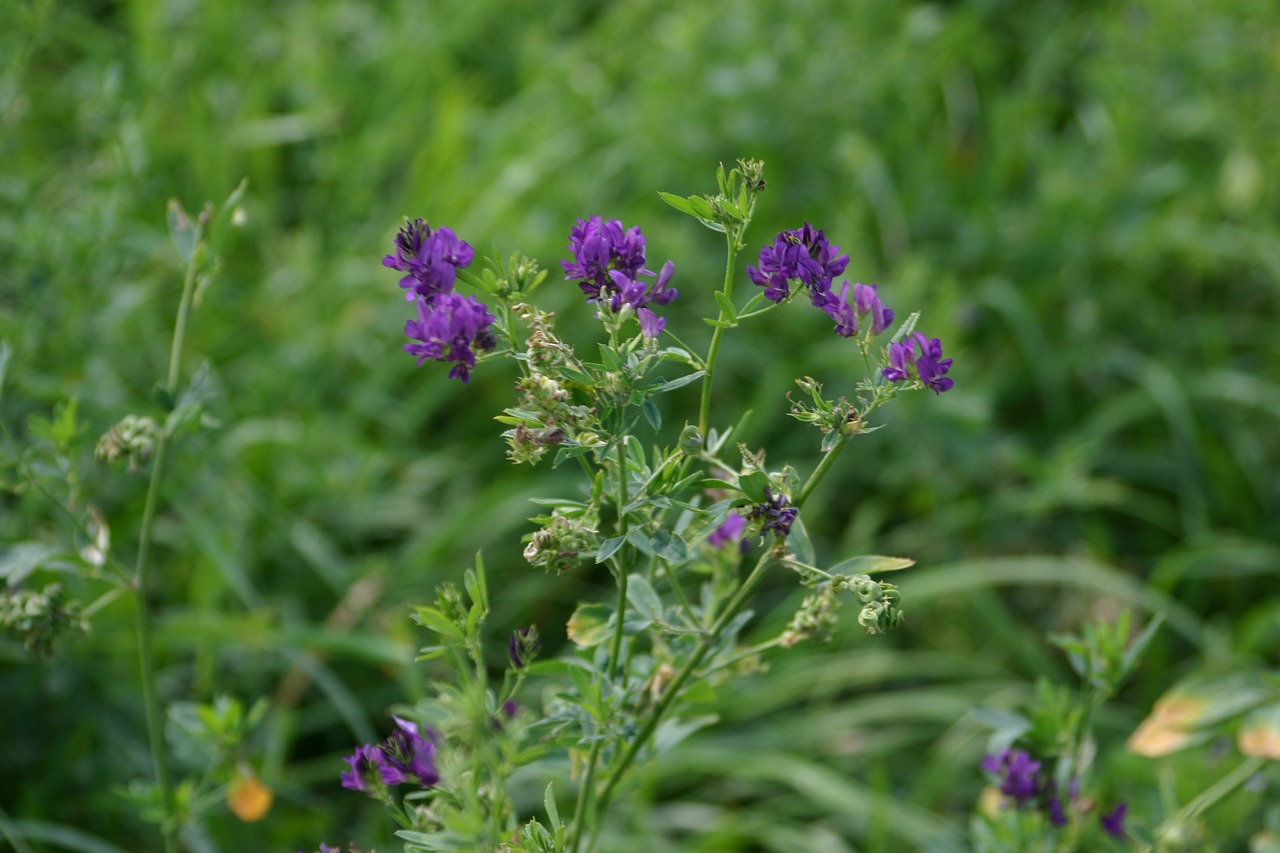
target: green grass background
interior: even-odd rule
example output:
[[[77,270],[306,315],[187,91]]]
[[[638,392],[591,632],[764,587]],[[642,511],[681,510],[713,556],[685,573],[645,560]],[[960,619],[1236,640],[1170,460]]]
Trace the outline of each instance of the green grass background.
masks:
[[[554,274],[543,293],[567,330],[592,326],[574,286],[553,283],[573,219],[597,213],[644,227],[653,261],[677,260],[676,332],[702,341],[723,254],[716,236],[661,204],[655,191],[709,192],[715,163],[756,156],[768,165],[752,248],[809,219],[851,255],[850,278],[874,284],[901,316],[918,307],[955,362],[953,392],[914,396],[886,412],[887,428],[859,441],[805,512],[826,559],[867,552],[912,555],[921,566],[902,578],[908,625],[887,639],[844,630],[831,647],[788,654],[721,692],[724,723],[663,760],[612,822],[608,850],[962,850],[984,741],[970,709],[1025,701],[1038,675],[1070,684],[1066,664],[1041,638],[1126,604],[1172,617],[1138,677],[1100,724],[1105,782],[1139,811],[1157,806],[1151,763],[1122,755],[1118,746],[1165,686],[1190,668],[1276,664],[1280,414],[1280,47],[1280,9],[1265,0],[897,3],[611,3],[108,0],[12,0],[0,5],[0,335],[14,349],[0,415],[17,434],[68,396],[79,399],[85,491],[109,519],[116,548],[132,554],[146,481],[91,466],[92,441],[126,412],[151,413],[150,390],[164,370],[182,271],[164,230],[165,200],[218,200],[248,176],[247,218],[193,319],[187,364],[210,363],[221,428],[184,440],[170,474],[158,534],[160,678],[166,697],[273,696],[294,667],[310,673],[304,689],[274,709],[257,742],[277,804],[265,822],[247,826],[216,809],[204,829],[207,849],[286,850],[354,840],[394,850],[374,804],[337,788],[338,756],[385,732],[387,706],[422,695],[434,669],[410,663],[420,643],[407,614],[483,549],[495,579],[494,635],[533,619],[555,647],[571,603],[604,590],[597,571],[543,577],[519,557],[530,495],[555,493],[560,473],[509,466],[492,417],[513,398],[509,365],[485,364],[465,387],[400,352],[407,307],[380,260],[405,214],[449,225],[479,248],[536,255]],[[31,850],[82,849],[56,833],[73,826],[126,851],[156,846],[113,789],[148,771],[128,605],[120,602],[49,663],[0,644],[0,808],[31,831]],[[785,416],[785,391],[806,373],[839,388],[857,377],[850,351],[817,312],[795,311],[729,340],[716,405],[726,419],[749,407],[747,438],[779,461],[813,464],[816,437]],[[0,494],[2,541],[69,541],[70,526],[35,495]],[[1235,797],[1210,817],[1228,847],[1262,825],[1265,793]],[[1189,758],[1174,782],[1191,793],[1222,758]],[[665,417],[677,426],[697,405],[691,388]],[[794,605],[796,592],[779,583],[765,601]]]

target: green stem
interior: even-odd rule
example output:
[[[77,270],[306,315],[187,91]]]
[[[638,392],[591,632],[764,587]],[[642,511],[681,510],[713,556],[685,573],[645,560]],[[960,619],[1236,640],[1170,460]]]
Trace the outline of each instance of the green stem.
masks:
[[[727,624],[741,611],[763,579],[768,566],[773,560],[772,552],[766,552],[721,613],[708,633],[673,678],[654,707],[653,712],[614,765],[597,799],[596,811],[603,811],[621,780],[641,749],[650,739],[684,685],[702,661],[719,640]]]
[[[1212,806],[1243,784],[1264,766],[1266,759],[1252,755],[1213,785],[1191,800],[1169,819],[1161,825],[1156,834],[1158,838],[1181,824],[1187,823]]]
[[[725,327],[718,324],[714,329],[706,361],[706,372],[703,378],[699,415],[699,432],[705,437],[708,433],[710,409],[710,399],[715,367],[721,340]],[[723,292],[727,298],[732,299],[734,272],[738,238],[736,234],[727,231],[727,258]],[[718,322],[723,323],[727,322],[726,313],[721,309]]]
[[[814,489],[827,474],[843,449],[848,444],[849,435],[840,434],[836,442],[824,456],[810,476],[806,481],[792,502],[792,506],[798,510],[811,494]]]
[[[611,561],[615,567],[618,589],[618,597],[615,615],[615,628],[610,648],[607,670],[607,676],[611,681],[615,678],[619,667],[624,636],[625,617],[627,602],[628,573],[626,561],[621,558],[626,549],[625,543],[619,550],[618,559]],[[627,481],[626,442],[625,438],[617,445],[618,465],[618,508],[617,531],[619,536],[627,536],[627,529],[625,519],[628,496]]]
[[[167,457],[169,437],[166,425],[157,442],[139,535],[139,547],[133,581],[137,602],[136,631],[142,692],[150,750],[161,801],[163,842],[166,853],[176,853],[178,828],[174,805],[174,794],[165,752],[162,725],[162,711],[156,686],[152,629],[152,616],[149,605],[152,534]],[[165,389],[171,397],[175,395],[181,368],[181,357],[197,272],[197,263],[194,257],[188,263],[172,341]]]
[[[726,626],[745,606],[763,579],[768,566],[776,559],[772,552],[766,552],[716,619],[708,633],[674,677],[655,706],[649,718],[614,765],[596,802],[597,811],[603,810],[610,800],[617,786],[641,749],[650,739],[684,685],[720,638]],[[842,435],[834,446],[830,449],[802,487],[793,504],[799,508],[829,471],[848,440],[848,436]]]
[[[566,842],[566,849],[568,853],[577,853],[580,846],[588,804],[594,787],[595,774],[603,744],[603,739],[598,739],[593,745],[588,757],[587,769],[584,773],[568,834]]]
[[[177,849],[177,830],[173,792],[165,753],[161,717],[161,709],[156,686],[150,610],[148,602],[149,586],[149,562],[153,526],[167,452],[167,437],[162,435],[158,441],[140,531],[140,543],[134,580],[137,608],[135,623],[139,657],[141,684],[150,751],[161,799],[162,821],[161,825],[166,853],[174,853]]]

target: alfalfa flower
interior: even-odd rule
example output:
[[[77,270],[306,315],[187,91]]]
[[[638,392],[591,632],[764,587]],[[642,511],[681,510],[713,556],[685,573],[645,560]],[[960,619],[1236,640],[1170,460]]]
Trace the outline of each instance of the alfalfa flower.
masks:
[[[433,740],[422,736],[417,725],[412,722],[396,717],[397,730],[380,746],[382,759],[379,770],[382,781],[389,786],[411,783],[429,789],[441,779],[435,763],[435,745]]]
[[[421,366],[427,359],[453,363],[449,376],[468,382],[470,369],[476,365],[475,352],[492,350],[496,343],[490,327],[495,319],[475,297],[463,297],[455,292],[436,295],[434,302],[420,296],[417,301],[418,319],[406,322],[405,334],[419,343],[409,343],[404,346],[405,351],[418,357],[417,363]]]
[[[753,507],[749,515],[751,519],[763,519],[763,525],[760,532],[762,536],[771,531],[781,538],[787,537],[797,516],[798,510],[790,505],[787,497],[783,492],[774,493],[769,486],[765,486],[765,501]]]
[[[775,238],[772,244],[762,247],[757,265],[747,267],[747,274],[753,283],[765,288],[765,296],[772,301],[781,303],[790,293],[790,281],[797,281],[809,288],[812,302],[820,308],[830,294],[833,279],[844,271],[849,261],[848,256],[840,253],[839,247],[828,242],[823,229],[814,227],[807,222],[799,229],[782,231]]]
[[[340,779],[342,787],[350,790],[369,793],[377,782],[379,778],[378,770],[382,762],[382,754],[377,746],[370,744],[366,744],[358,747],[352,755],[342,759],[350,765],[350,771],[341,774]]]
[[[937,338],[928,339],[923,333],[915,332],[904,340],[889,345],[890,366],[882,369],[883,377],[892,382],[908,381],[914,378],[937,393],[941,393],[953,387],[953,380],[946,376],[952,364],[952,358],[943,358],[941,341]]]
[[[646,242],[638,226],[626,230],[619,220],[604,220],[599,215],[585,219],[579,219],[571,230],[568,248],[573,256],[572,260],[561,260],[567,279],[576,281],[588,301],[608,306],[614,313],[627,306],[637,310],[670,304],[678,295],[678,290],[669,286],[674,270],[674,263],[668,259],[651,283],[641,277],[653,277],[656,273],[646,268]],[[642,330],[647,337],[655,337],[663,325],[651,312],[648,318],[641,314]]]
[[[439,295],[451,292],[458,270],[469,266],[474,256],[473,248],[446,226],[432,230],[424,219],[418,218],[402,227],[397,235],[395,252],[384,257],[382,262],[384,266],[406,273],[400,280],[400,286],[407,290],[406,299],[412,300],[417,296],[432,301]]]

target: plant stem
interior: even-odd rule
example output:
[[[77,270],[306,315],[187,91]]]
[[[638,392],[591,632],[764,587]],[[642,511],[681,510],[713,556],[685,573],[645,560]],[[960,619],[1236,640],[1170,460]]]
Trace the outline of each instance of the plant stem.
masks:
[[[762,555],[751,572],[716,619],[709,631],[667,686],[649,718],[614,765],[597,799],[595,807],[597,811],[603,810],[610,800],[613,793],[640,750],[650,739],[684,685],[720,638],[727,625],[745,606],[763,579],[768,566],[777,559],[771,550]],[[842,435],[835,445],[830,449],[802,487],[793,505],[798,508],[830,470],[840,452],[848,441],[848,436]]]
[[[716,620],[710,630],[671,681],[656,704],[649,718],[614,765],[597,799],[596,810],[601,811],[609,802],[613,793],[640,750],[649,740],[686,682],[719,639],[730,620],[740,612],[762,580],[773,557],[772,552],[765,552]]]
[[[587,768],[584,773],[566,843],[567,853],[577,853],[580,846],[588,804],[593,790],[596,770],[603,744],[603,739],[597,739],[593,745],[588,757]]]
[[[1158,828],[1156,835],[1158,839],[1176,826],[1192,820],[1243,784],[1264,766],[1266,759],[1252,755],[1226,775],[1189,802]]]
[[[714,329],[706,360],[706,372],[703,378],[699,415],[699,432],[704,438],[708,435],[711,392],[715,365],[721,340],[725,327],[718,324]],[[734,280],[734,265],[737,251],[738,235],[731,230],[726,230],[727,258],[723,292],[725,296],[731,300]],[[719,315],[719,323],[728,322],[723,308]]]
[[[814,489],[830,470],[836,459],[847,444],[849,439],[849,435],[841,434],[834,445],[828,450],[792,502],[792,506],[798,510],[811,494]]]
[[[160,795],[162,816],[161,829],[166,853],[176,853],[178,828],[174,805],[174,796],[164,745],[161,707],[156,686],[151,616],[148,600],[150,589],[150,560],[153,528],[165,467],[169,437],[167,423],[157,442],[139,535],[139,547],[133,580],[133,585],[137,599],[136,633],[138,646],[141,683],[150,751]],[[195,254],[188,263],[172,341],[165,389],[171,397],[175,395],[181,367],[181,356],[197,271]]]

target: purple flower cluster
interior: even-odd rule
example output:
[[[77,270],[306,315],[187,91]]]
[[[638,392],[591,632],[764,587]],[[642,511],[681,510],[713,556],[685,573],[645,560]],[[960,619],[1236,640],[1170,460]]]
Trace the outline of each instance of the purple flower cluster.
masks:
[[[952,364],[952,358],[943,358],[941,341],[937,338],[929,339],[923,333],[917,332],[900,342],[891,344],[889,348],[890,366],[883,369],[883,375],[888,381],[899,382],[917,378],[923,384],[939,394],[953,387],[953,380],[945,376]]]
[[[400,282],[408,300],[416,302],[418,319],[407,321],[405,334],[416,342],[404,345],[407,353],[417,356],[419,366],[429,359],[454,364],[448,376],[466,382],[476,362],[475,351],[490,351],[496,344],[491,328],[494,318],[475,297],[464,297],[452,290],[458,271],[471,263],[474,255],[473,248],[446,227],[432,228],[421,218],[406,223],[396,237],[396,251],[383,259],[382,265],[405,273]]]
[[[764,518],[764,523],[760,532],[762,536],[772,530],[778,537],[787,538],[799,511],[794,507],[789,506],[787,496],[781,492],[773,493],[770,487],[765,486],[765,502],[754,506],[749,514],[751,518]]]
[[[423,788],[429,788],[439,782],[440,776],[435,763],[435,745],[433,737],[422,737],[416,724],[397,717],[395,721],[398,729],[380,745],[366,744],[358,747],[353,755],[343,759],[352,769],[341,774],[342,788],[369,793],[377,785],[397,786],[403,784],[416,784]]]
[[[815,229],[807,221],[802,228],[779,232],[772,245],[765,245],[760,253],[758,266],[747,266],[747,274],[755,284],[766,288],[765,296],[772,301],[781,302],[790,295],[789,282],[797,279],[809,288],[817,306],[816,296],[830,292],[832,280],[843,272],[849,261],[848,256],[839,253],[839,247],[828,243],[823,229]]]
[[[1005,749],[996,755],[986,755],[981,764],[982,769],[991,774],[1001,793],[1011,798],[1014,807],[1020,809],[1029,807],[1043,809],[1051,824],[1057,827],[1065,826],[1068,821],[1062,798],[1058,796],[1057,785],[1047,773],[1041,772],[1042,763],[1032,759],[1026,751]],[[1105,832],[1115,838],[1123,838],[1125,834],[1123,823],[1127,805],[1121,802],[1112,812],[1100,814],[1100,823]],[[1068,787],[1068,797],[1072,802],[1077,798],[1077,787],[1074,781]]]
[[[561,261],[567,280],[576,280],[588,301],[606,305],[616,313],[626,304],[636,311],[644,336],[655,338],[665,326],[665,319],[657,316],[649,306],[666,306],[678,296],[678,291],[668,286],[674,270],[674,263],[669,260],[664,264],[653,282],[640,281],[641,276],[654,277],[654,272],[645,268],[646,256],[645,240],[638,226],[626,230],[618,219],[605,221],[599,215],[579,220],[571,230],[569,247],[574,259]]]
[[[871,317],[871,334],[879,334],[892,323],[894,312],[883,305],[878,297],[876,286],[853,283],[853,301],[849,299],[850,283],[845,281],[838,293],[833,290],[833,280],[844,271],[849,261],[848,256],[840,253],[839,247],[828,242],[823,229],[816,229],[806,221],[802,228],[779,232],[772,245],[765,245],[760,252],[758,266],[747,266],[748,277],[757,285],[765,288],[765,297],[779,304],[790,295],[790,282],[797,281],[809,290],[811,304],[827,313],[835,324],[835,332],[844,337],[851,337],[859,332],[859,319]]]

